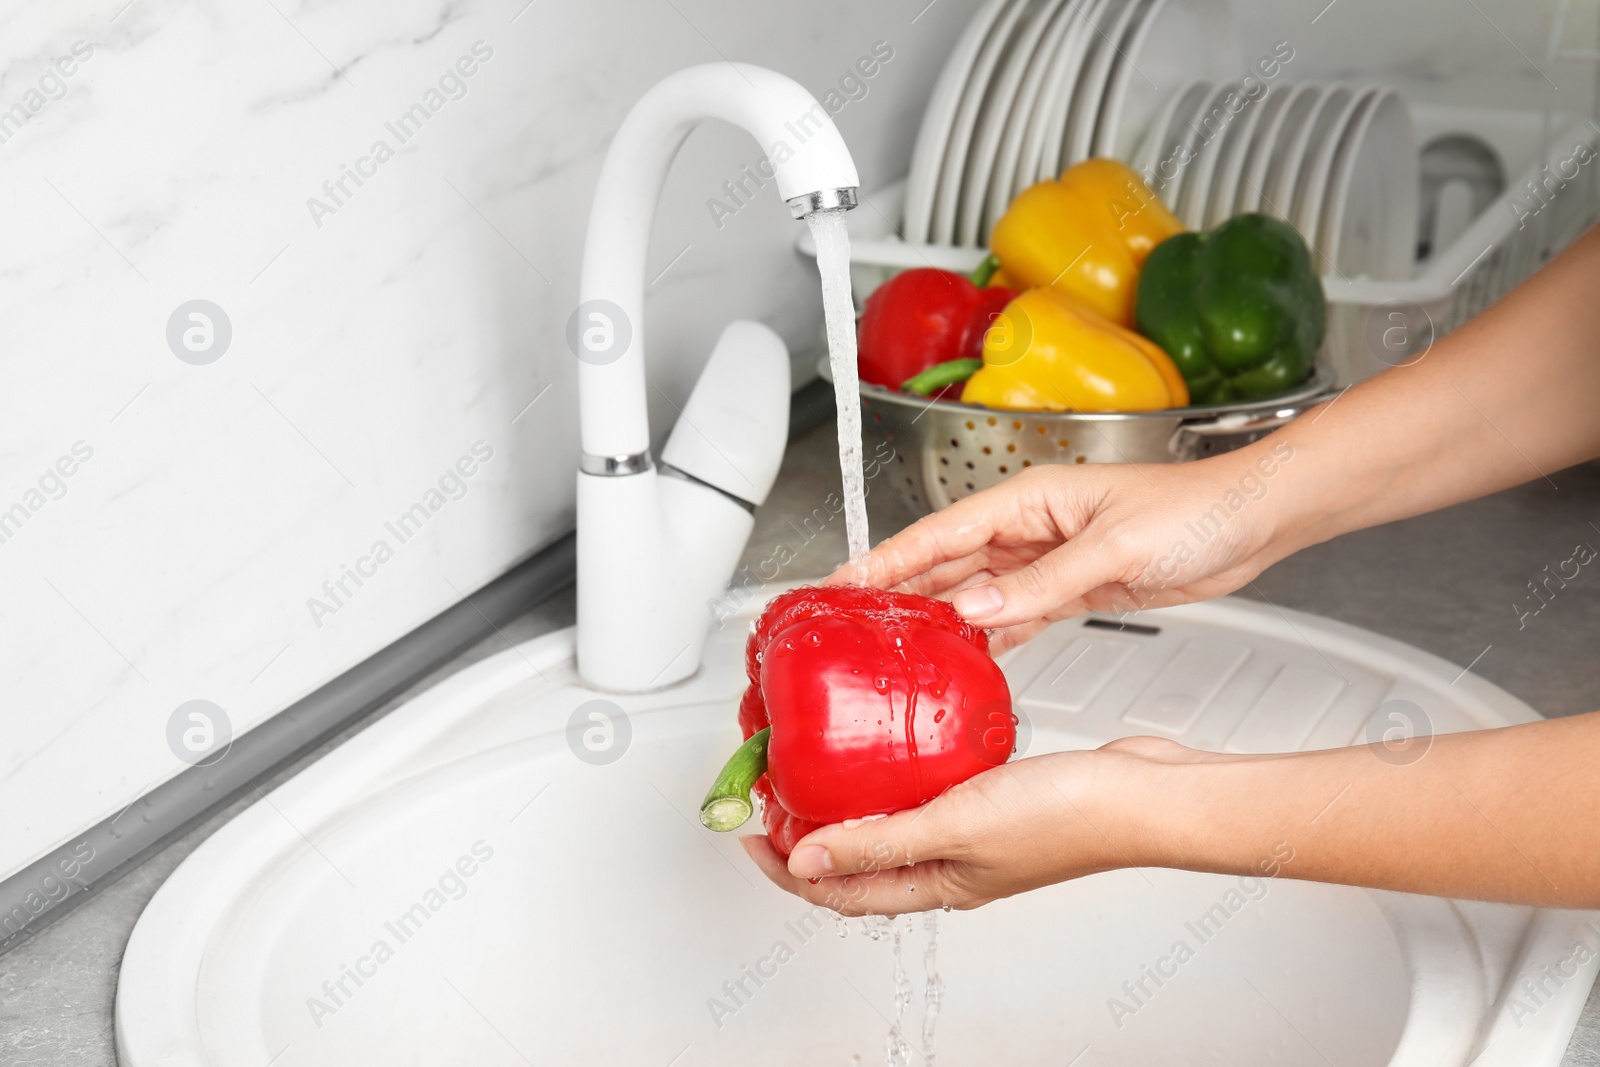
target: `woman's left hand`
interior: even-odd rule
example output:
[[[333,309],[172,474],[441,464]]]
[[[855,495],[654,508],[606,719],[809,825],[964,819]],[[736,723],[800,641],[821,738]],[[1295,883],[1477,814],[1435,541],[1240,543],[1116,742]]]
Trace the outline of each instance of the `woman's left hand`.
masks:
[[[1129,823],[1126,815],[1143,805],[1123,803],[1114,817],[1100,798],[1135,796],[1163,766],[1205,760],[1209,756],[1158,738],[1121,739],[1098,750],[1065,752],[1024,759],[990,770],[954,787],[922,807],[875,819],[857,820],[818,829],[798,843],[787,864],[764,835],[741,838],[746,851],[775,884],[807,900],[846,915],[897,914],[941,908],[970,909],[1003,897],[1096,872],[1155,863],[1151,836]]]

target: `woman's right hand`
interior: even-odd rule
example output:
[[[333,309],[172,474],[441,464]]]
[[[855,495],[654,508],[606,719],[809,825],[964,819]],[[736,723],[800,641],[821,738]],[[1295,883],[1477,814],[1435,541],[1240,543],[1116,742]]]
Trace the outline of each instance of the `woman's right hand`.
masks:
[[[1297,546],[1281,545],[1287,467],[1292,468],[1295,452],[1287,442],[1268,439],[1233,453],[1187,464],[1038,465],[926,517],[878,545],[864,560],[842,566],[827,581],[896,589],[949,600],[964,619],[991,630],[995,653],[1027,640],[1052,621],[1089,612],[1122,612],[1203,600],[1235,591]]]

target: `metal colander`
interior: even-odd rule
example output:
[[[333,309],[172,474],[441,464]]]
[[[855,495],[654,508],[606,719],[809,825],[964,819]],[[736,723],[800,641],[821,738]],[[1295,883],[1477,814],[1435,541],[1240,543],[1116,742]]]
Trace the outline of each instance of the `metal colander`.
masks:
[[[866,383],[861,386],[864,449],[871,456],[881,441],[895,450],[890,473],[897,489],[916,510],[930,512],[986,488],[1027,467],[1046,463],[1180,462],[1233,450],[1264,436],[1334,395],[1332,371],[1320,363],[1311,379],[1296,390],[1272,399],[1242,404],[1145,412],[1094,414],[1002,411],[948,401],[931,401]]]

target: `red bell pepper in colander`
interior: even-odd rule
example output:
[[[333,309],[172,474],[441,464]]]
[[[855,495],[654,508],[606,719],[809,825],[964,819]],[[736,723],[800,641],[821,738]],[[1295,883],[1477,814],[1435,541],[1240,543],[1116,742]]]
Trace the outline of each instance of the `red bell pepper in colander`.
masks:
[[[987,633],[963,621],[947,603],[918,596],[858,587],[804,588],[778,595],[761,615],[745,649],[748,685],[738,711],[744,743],[727,764],[702,804],[701,821],[714,830],[733,830],[752,814],[751,791],[760,798],[764,823],[776,849],[784,856],[816,826],[916,807],[983,770],[1005,763],[1015,746],[1015,721],[1005,677],[988,653]]]
[[[896,390],[904,389],[925,396],[959,394],[959,384],[982,364],[984,335],[1000,312],[1018,293],[989,283],[1000,263],[992,255],[970,276],[933,268],[916,268],[902,272],[876,288],[865,302],[858,328],[858,367],[861,380]]]

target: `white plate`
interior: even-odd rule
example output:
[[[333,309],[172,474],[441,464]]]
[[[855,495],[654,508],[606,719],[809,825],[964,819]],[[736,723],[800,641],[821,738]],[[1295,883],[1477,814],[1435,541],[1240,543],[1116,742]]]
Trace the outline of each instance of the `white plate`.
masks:
[[[1243,159],[1234,186],[1234,199],[1225,207],[1228,214],[1239,214],[1255,210],[1261,199],[1261,184],[1266,180],[1267,164],[1272,156],[1272,140],[1283,123],[1283,115],[1294,96],[1303,87],[1298,85],[1274,85],[1267,93],[1266,99],[1262,100],[1250,129]]]
[[[1245,106],[1232,122],[1225,138],[1215,171],[1209,183],[1208,195],[1201,207],[1199,226],[1210,229],[1231,216],[1238,193],[1241,175],[1258,127],[1273,97],[1285,95],[1281,86],[1276,88],[1270,83],[1264,83],[1263,93],[1253,98],[1246,98]]]
[[[1263,210],[1276,217],[1292,221],[1295,196],[1308,160],[1314,152],[1319,131],[1324,134],[1352,91],[1346,86],[1333,85],[1322,87],[1305,113],[1289,115],[1280,137],[1281,154],[1275,150],[1273,166],[1268,185],[1263,194]]]
[[[1319,234],[1320,245],[1338,273],[1347,277],[1367,276],[1385,280],[1410,278],[1414,272],[1416,219],[1418,207],[1417,142],[1409,109],[1395,90],[1384,89],[1358,121],[1337,164]]]
[[[971,69],[994,22],[1013,0],[989,0],[969,22],[946,61],[925,108],[912,154],[908,172],[905,213],[901,230],[908,241],[922,243],[927,241],[937,185],[953,120]]]
[[[1068,118],[1080,78],[1092,45],[1099,35],[1095,27],[1102,22],[1113,0],[1082,0],[1074,31],[1066,45],[1058,55],[1047,88],[1050,106],[1046,111],[1041,150],[1037,166],[1037,180],[1056,177],[1061,171],[1060,162],[1064,152]]]
[[[1230,142],[1237,142],[1240,127],[1246,122],[1245,116],[1251,105],[1244,99],[1241,83],[1233,82],[1220,87],[1225,91],[1213,97],[1212,103],[1215,109],[1211,114],[1200,116],[1205,129],[1197,135],[1195,145],[1196,157],[1190,164],[1184,177],[1178,206],[1175,212],[1188,230],[1204,229],[1205,217],[1216,175],[1230,150]],[[1241,102],[1240,110],[1234,112],[1223,102],[1233,98]]]
[[[981,239],[987,242],[989,232],[1016,195],[1036,180],[1038,152],[1043,137],[1034,136],[1035,131],[1043,132],[1043,111],[1049,107],[1042,91],[1058,54],[1078,19],[1077,0],[1071,0],[1055,8],[1016,97],[995,162],[995,168],[990,180],[982,225]],[[1028,163],[1030,144],[1033,150],[1032,163]]]
[[[985,41],[974,64],[953,120],[936,190],[929,239],[936,244],[952,244],[964,176],[975,129],[998,67],[1010,50],[1018,25],[1035,0],[1008,0],[1007,5]]]
[[[1158,113],[1184,83],[1194,80],[1219,81],[1236,76],[1242,65],[1232,7],[1223,0],[1156,0],[1136,21],[1130,41],[1116,63],[1096,127],[1094,154],[1129,160]]]
[[[1129,40],[1129,31],[1135,15],[1148,4],[1148,0],[1114,0],[1096,26],[1089,52],[1068,112],[1062,157],[1058,160],[1058,170],[1091,157],[1096,124],[1116,58]]]
[[[991,182],[1007,131],[1016,125],[1020,108],[1018,99],[1030,71],[1042,67],[1041,52],[1057,12],[1067,0],[1039,0],[1019,25],[1008,54],[997,73],[988,93],[969,152],[958,211],[954,244],[965,247],[977,246],[987,237],[983,219]]]
[[[1160,22],[1160,15],[1169,0],[1138,0],[1124,39],[1112,59],[1098,113],[1095,117],[1091,155],[1116,158],[1112,130],[1120,121],[1132,80],[1141,80],[1153,95],[1159,93],[1161,86],[1139,69],[1139,55],[1153,27]],[[1156,96],[1154,107],[1149,110],[1152,115],[1164,100],[1164,96]]]
[[[1131,162],[1133,168],[1143,174],[1147,182],[1160,191],[1156,183],[1161,177],[1158,170],[1166,156],[1168,146],[1164,141],[1165,132],[1171,125],[1177,112],[1197,105],[1196,98],[1210,93],[1213,83],[1202,79],[1196,79],[1188,82],[1174,92],[1151,121]]]
[[[1093,0],[1074,0],[1068,6],[1065,23],[1060,27],[1060,35],[1050,56],[1024,132],[1011,193],[1013,197],[1024,188],[1044,178],[1054,177],[1053,162],[1046,164],[1046,147],[1058,130],[1056,114],[1061,109],[1063,96],[1070,95],[1072,64],[1084,46],[1090,31],[1083,17],[1084,8]]]
[[[1234,89],[1231,82],[1211,87],[1211,92],[1201,99],[1198,105],[1186,113],[1181,111],[1174,116],[1175,122],[1166,135],[1166,142],[1176,154],[1173,163],[1176,172],[1162,193],[1164,201],[1176,212],[1183,199],[1185,187],[1195,180],[1196,172],[1215,159],[1215,144],[1206,145],[1206,140],[1220,133],[1223,127],[1210,124],[1208,120],[1220,108],[1226,114],[1221,102]]]
[[[1235,203],[1235,214],[1265,210],[1264,199],[1280,159],[1286,153],[1294,131],[1320,97],[1322,90],[1318,85],[1306,83],[1282,87],[1279,103],[1270,106],[1254,136],[1240,191]]]
[[[1318,139],[1297,186],[1291,218],[1313,251],[1313,258],[1319,273],[1325,273],[1330,265],[1317,242],[1323,206],[1340,146],[1368,102],[1378,95],[1381,87],[1367,86],[1352,91],[1323,133],[1313,133]]]

